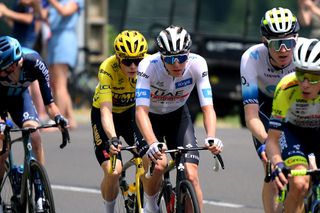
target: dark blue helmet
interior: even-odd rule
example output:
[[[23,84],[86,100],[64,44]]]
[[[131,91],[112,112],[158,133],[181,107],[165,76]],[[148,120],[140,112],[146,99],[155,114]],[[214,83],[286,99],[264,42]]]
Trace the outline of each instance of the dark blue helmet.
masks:
[[[1,36],[0,39],[0,70],[3,70],[7,68],[14,63],[20,60],[22,56],[22,52],[20,43],[16,39],[9,36]]]

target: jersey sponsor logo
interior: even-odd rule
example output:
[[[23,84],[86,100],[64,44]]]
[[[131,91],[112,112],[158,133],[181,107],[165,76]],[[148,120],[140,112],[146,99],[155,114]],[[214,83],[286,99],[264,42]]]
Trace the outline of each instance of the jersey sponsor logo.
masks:
[[[126,88],[124,87],[113,87],[112,89],[116,91],[119,90],[124,90]]]
[[[259,52],[257,49],[256,51],[253,51],[250,53],[250,57],[256,60],[259,60],[260,56]]]
[[[113,102],[114,106],[127,106],[135,102],[135,92],[129,92],[127,93],[120,94],[114,93],[113,94]]]
[[[20,88],[21,87],[27,87],[33,82],[28,81],[22,82],[12,82],[4,81],[0,81],[0,84],[6,87]]]
[[[150,90],[146,89],[136,89],[136,98],[149,98],[150,96]]]
[[[184,90],[176,91],[175,93],[163,91],[158,90],[151,94],[152,99],[159,101],[170,101],[183,100],[190,95],[189,94],[189,93],[184,94],[183,91]]]
[[[43,61],[40,61],[38,58],[36,61],[35,67],[39,69],[45,77],[45,78],[48,83],[49,86],[49,71]]]
[[[190,78],[176,83],[175,84],[176,89],[187,86],[192,84],[192,78]]]
[[[212,90],[209,88],[205,89],[202,89],[202,93],[205,98],[212,98]]]
[[[208,76],[208,71],[206,71],[202,73],[202,77],[204,77]]]
[[[245,77],[243,76],[241,76],[241,82],[243,86],[248,86],[249,88],[249,83]]]
[[[96,145],[97,146],[101,145],[103,141],[102,140],[97,129],[96,123],[95,125],[94,123],[93,127],[94,141]]]
[[[159,60],[153,59],[155,60],[151,60],[150,63],[153,64],[158,63]]]
[[[105,76],[111,77],[109,78],[113,80],[112,75],[106,71],[101,69],[99,72],[102,74],[107,75]]]
[[[140,72],[138,70],[137,74],[138,76],[148,79],[149,77],[150,76],[142,72]]]
[[[111,86],[109,85],[100,85],[100,90],[106,90],[111,88]]]

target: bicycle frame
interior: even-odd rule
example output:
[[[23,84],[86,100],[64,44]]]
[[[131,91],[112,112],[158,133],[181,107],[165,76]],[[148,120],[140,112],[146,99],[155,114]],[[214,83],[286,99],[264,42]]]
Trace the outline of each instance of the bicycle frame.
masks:
[[[129,189],[127,189],[127,183],[125,180],[125,171],[132,166],[135,166],[136,169],[135,174],[135,180],[134,185],[135,183],[135,189],[137,206],[139,210],[139,213],[143,213],[143,209],[142,198],[140,189],[141,187],[140,176],[144,174],[145,170],[144,170],[142,158],[139,155],[135,150],[137,146],[128,146],[126,147],[122,147],[121,150],[122,151],[126,150],[133,154],[133,157],[125,163],[123,164],[122,173],[120,179],[120,186],[122,191],[124,192]],[[116,158],[110,158],[111,162],[112,167],[113,166],[112,170],[114,171],[115,165],[112,161]]]
[[[296,176],[303,176],[310,175],[311,177],[312,187],[310,187],[309,192],[305,199],[305,203],[306,207],[305,207],[308,213],[318,212],[320,208],[320,169],[312,169],[292,170],[292,169],[287,172],[293,177]],[[286,197],[287,191],[287,186],[284,190],[280,190],[277,198],[277,202],[284,202]],[[272,162],[268,161],[266,167],[267,165],[267,171],[266,175],[265,182],[267,182],[271,181],[271,163]],[[317,212],[316,208],[319,208]]]
[[[46,198],[50,199],[49,204],[54,212],[54,203],[50,186],[48,178],[45,170],[37,160],[34,155],[32,148],[31,139],[30,134],[38,129],[56,127],[58,126],[56,124],[50,125],[44,125],[37,127],[30,127],[14,129],[9,125],[7,123],[4,133],[5,137],[1,153],[2,154],[6,153],[8,147],[8,154],[7,167],[8,165],[7,176],[3,179],[9,178],[12,188],[16,187],[13,183],[13,178],[12,173],[13,169],[16,164],[14,160],[13,153],[11,148],[14,143],[18,142],[22,142],[23,146],[24,155],[23,160],[23,172],[21,178],[20,186],[19,187],[20,191],[12,190],[13,197],[14,197],[16,202],[11,207],[16,209],[16,211],[21,212],[26,211],[27,205],[30,205],[33,209],[35,205],[28,203],[33,196],[33,191],[29,189],[33,186],[32,175],[32,163],[35,170],[37,167],[37,172],[41,172],[41,177],[41,181],[45,179],[45,183],[41,183],[50,188],[45,190],[51,198],[47,197]],[[63,148],[69,140],[69,132],[65,128],[63,134],[62,132],[63,141],[59,148]],[[10,132],[22,132],[22,136],[11,140]],[[1,191],[3,186],[1,185]]]
[[[176,149],[168,150],[165,151],[165,153],[172,153],[176,154],[174,160],[170,160],[166,169],[164,173],[164,182],[165,186],[163,187],[167,187],[170,188],[162,193],[166,193],[165,198],[167,204],[170,199],[168,192],[172,190],[172,186],[169,173],[175,168],[176,168],[177,175],[176,176],[175,195],[178,199],[181,196],[180,191],[180,186],[184,181],[188,182],[188,181],[185,174],[185,161],[184,154],[190,151],[193,151],[208,150],[208,147],[190,147],[192,148],[177,147]],[[220,169],[216,168],[222,166],[222,169],[224,169],[224,164],[222,158],[220,154],[216,154],[218,155],[214,155],[214,159],[218,162],[215,162],[214,171],[218,171]],[[154,164],[152,161],[152,165],[149,168],[148,172],[146,175],[147,178],[151,176],[152,176],[153,168],[154,168]],[[180,212],[181,210],[178,204],[176,207],[176,212]],[[193,193],[194,199],[197,199],[195,196],[196,196],[194,191]],[[161,203],[160,198],[158,201],[158,205]],[[200,207],[198,206],[197,205],[196,209]],[[171,209],[174,206],[170,206]],[[196,200],[197,204],[199,202]],[[161,193],[160,196],[158,197],[161,197]]]
[[[23,208],[25,208],[26,202],[28,202],[27,194],[26,189],[27,189],[26,185],[28,184],[28,177],[30,173],[30,162],[32,161],[36,161],[36,159],[32,150],[31,140],[29,136],[30,136],[30,132],[26,130],[22,131],[22,137],[18,138],[15,139],[10,142],[10,146],[14,143],[22,140],[24,152],[24,159],[23,168],[24,168],[21,181],[21,185],[20,190],[21,188],[20,194],[19,205]],[[13,158],[13,154],[11,149],[10,149],[8,161],[9,165],[9,169],[11,172],[15,163]],[[13,194],[17,197],[19,197],[17,194]]]

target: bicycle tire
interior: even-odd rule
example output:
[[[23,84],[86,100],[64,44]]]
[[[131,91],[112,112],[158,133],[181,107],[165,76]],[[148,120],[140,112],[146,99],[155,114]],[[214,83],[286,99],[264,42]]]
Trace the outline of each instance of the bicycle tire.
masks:
[[[191,209],[192,209],[194,213],[200,213],[200,209],[196,194],[194,189],[193,186],[190,181],[186,180],[182,180],[178,185],[177,192],[177,213],[182,213],[186,212],[186,208],[190,210]]]
[[[43,190],[42,196],[43,200],[42,207],[43,205],[43,211],[46,213],[55,213],[55,208],[52,190],[51,187],[47,173],[45,169],[38,161],[34,160],[30,161],[30,171],[26,187],[28,188],[26,190],[27,194],[27,205],[26,212],[30,213],[34,213],[35,211],[36,204],[35,197],[35,193],[36,187],[34,182],[35,176],[37,173],[38,175],[38,179],[40,180]]]
[[[0,194],[1,198],[1,207],[3,211],[3,213],[18,213],[18,209],[17,211],[15,204],[11,202],[13,201],[14,202],[12,198],[13,198],[13,183],[11,175],[10,177],[9,165],[7,161],[6,161],[4,169],[5,169],[1,184]]]
[[[159,207],[160,211],[160,213],[171,213],[175,212],[175,200],[176,198],[174,188],[173,190],[172,186],[170,182],[163,181],[163,185],[160,191],[159,196],[157,203]]]

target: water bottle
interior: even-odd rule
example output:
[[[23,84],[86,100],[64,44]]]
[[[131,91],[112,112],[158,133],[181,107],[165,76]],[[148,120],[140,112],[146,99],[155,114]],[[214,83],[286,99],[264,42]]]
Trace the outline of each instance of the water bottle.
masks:
[[[14,165],[11,171],[12,173],[14,188],[14,193],[18,195],[19,193],[20,195],[21,186],[21,182],[23,171],[23,165],[18,166]]]
[[[135,199],[136,201],[135,194],[135,188],[136,188],[134,184],[130,184],[128,190],[128,196],[126,204],[128,205],[126,205],[129,212],[133,212],[135,207]]]

